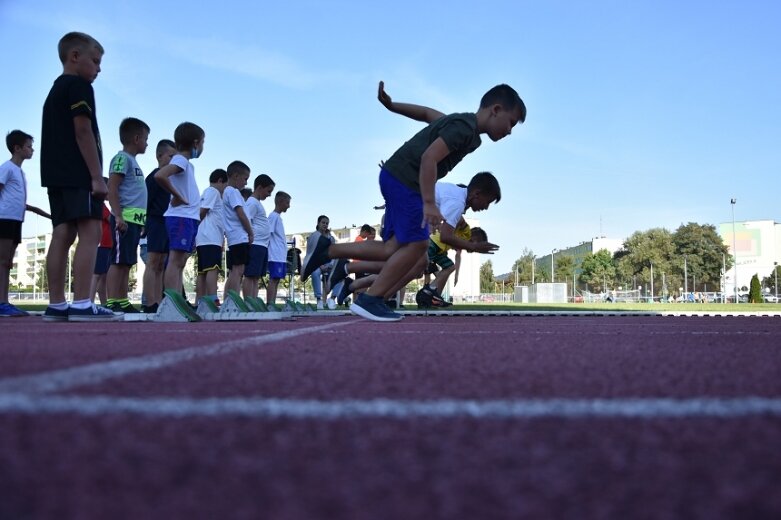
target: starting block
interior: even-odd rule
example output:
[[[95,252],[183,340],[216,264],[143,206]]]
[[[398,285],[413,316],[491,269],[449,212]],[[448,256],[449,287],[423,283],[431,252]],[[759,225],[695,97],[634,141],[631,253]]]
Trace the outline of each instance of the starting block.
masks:
[[[165,296],[159,305],[157,313],[151,317],[152,321],[171,322],[195,322],[202,321],[202,319],[182,296],[182,295],[171,289],[164,290]]]
[[[198,310],[198,314],[203,320],[210,321],[247,321],[270,320],[280,320],[292,318],[292,312],[270,312],[267,310],[260,310],[266,307],[262,300],[246,302],[241,297],[236,291],[230,290],[225,295],[225,300],[220,308],[217,307],[214,302],[206,299],[200,299]]]

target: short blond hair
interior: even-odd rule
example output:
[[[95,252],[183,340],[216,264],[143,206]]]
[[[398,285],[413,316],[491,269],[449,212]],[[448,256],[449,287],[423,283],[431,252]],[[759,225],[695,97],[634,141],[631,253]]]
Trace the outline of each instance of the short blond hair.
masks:
[[[60,60],[64,65],[66,62],[69,54],[73,49],[84,50],[90,48],[98,50],[101,54],[101,55],[105,53],[104,49],[98,41],[86,33],[78,32],[69,32],[61,38],[58,44],[58,51]]]

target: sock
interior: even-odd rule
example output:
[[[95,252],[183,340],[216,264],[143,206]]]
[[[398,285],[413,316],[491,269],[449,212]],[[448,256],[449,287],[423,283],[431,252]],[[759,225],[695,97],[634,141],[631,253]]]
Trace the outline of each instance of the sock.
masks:
[[[106,304],[109,308],[110,307],[118,303],[118,300],[114,298],[109,298],[106,300]]]
[[[122,299],[118,299],[114,300],[121,306],[119,307],[129,307],[130,305],[129,299],[127,298],[120,298]]]
[[[56,310],[67,310],[68,308],[68,303],[66,302],[61,302],[59,303],[50,303],[49,306],[50,307]]]
[[[73,301],[71,305],[73,308],[78,309],[86,309],[90,307],[91,307],[92,303],[89,299],[84,299],[86,300]]]

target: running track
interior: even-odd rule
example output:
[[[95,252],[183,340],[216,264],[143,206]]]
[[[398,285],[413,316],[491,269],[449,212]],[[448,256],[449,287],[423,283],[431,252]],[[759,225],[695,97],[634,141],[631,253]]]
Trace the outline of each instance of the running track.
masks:
[[[376,324],[348,316],[316,316],[281,322],[50,324],[36,317],[0,320],[0,519],[79,518],[409,519],[414,518],[617,518],[746,519],[781,518],[781,317],[519,316],[409,316],[400,323]]]

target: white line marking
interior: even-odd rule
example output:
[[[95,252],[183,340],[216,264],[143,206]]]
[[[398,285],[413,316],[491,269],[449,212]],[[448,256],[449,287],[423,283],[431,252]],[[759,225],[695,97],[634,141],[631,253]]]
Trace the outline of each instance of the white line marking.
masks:
[[[169,418],[203,417],[212,418],[230,417],[306,419],[330,420],[372,418],[403,419],[454,419],[477,418],[483,419],[588,418],[619,418],[642,419],[708,417],[729,419],[753,416],[781,417],[781,398],[750,397],[729,399],[710,398],[682,399],[643,398],[621,399],[537,399],[476,401],[472,400],[449,400],[409,401],[385,399],[327,401],[307,400],[250,398],[151,398],[147,399],[106,396],[45,396],[0,394],[0,413],[45,414],[72,414],[91,416],[125,414]]]
[[[328,329],[353,324],[360,320],[353,320],[345,322],[334,323],[249,337],[217,344],[189,348],[148,355],[120,359],[31,375],[0,379],[0,394],[11,394],[15,393],[34,394],[59,392],[82,386],[95,384],[134,373],[151,371],[202,358],[225,354],[274,342],[282,341],[303,335]]]

